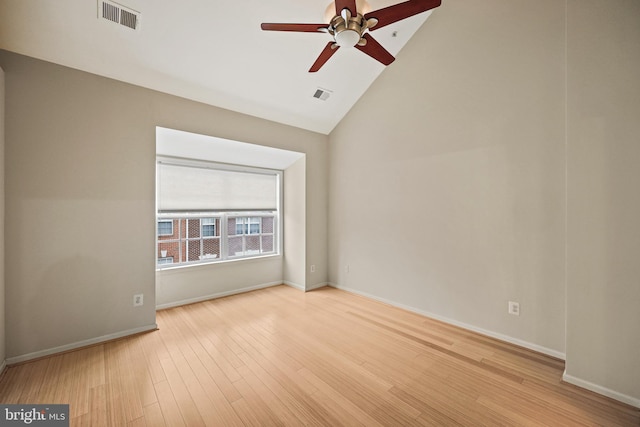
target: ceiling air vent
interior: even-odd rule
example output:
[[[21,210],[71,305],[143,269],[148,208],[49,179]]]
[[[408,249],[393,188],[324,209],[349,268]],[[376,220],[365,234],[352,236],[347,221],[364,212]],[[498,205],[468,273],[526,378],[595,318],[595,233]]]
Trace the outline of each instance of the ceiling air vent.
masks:
[[[98,0],[98,17],[104,19],[111,21],[134,30],[139,29],[141,13],[109,0]]]
[[[330,91],[324,89],[318,88],[313,95],[313,97],[321,100],[325,101],[330,97],[331,93]]]

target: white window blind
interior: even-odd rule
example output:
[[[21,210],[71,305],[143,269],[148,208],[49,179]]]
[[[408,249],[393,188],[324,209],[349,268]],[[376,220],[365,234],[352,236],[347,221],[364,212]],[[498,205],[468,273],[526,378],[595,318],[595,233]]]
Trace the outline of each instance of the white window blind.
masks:
[[[218,169],[171,164],[160,162],[158,166],[157,174],[158,182],[158,210],[162,212],[173,211],[198,211],[277,210],[278,206],[278,175]]]

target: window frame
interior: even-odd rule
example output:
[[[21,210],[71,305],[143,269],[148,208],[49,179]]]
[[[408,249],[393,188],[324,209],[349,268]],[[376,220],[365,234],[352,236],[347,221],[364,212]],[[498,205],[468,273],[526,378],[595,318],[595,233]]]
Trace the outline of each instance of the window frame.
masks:
[[[164,163],[182,166],[193,167],[274,175],[276,179],[276,210],[222,210],[198,212],[183,211],[179,212],[161,212],[156,209],[156,221],[166,221],[172,223],[172,234],[159,236],[156,232],[156,253],[160,252],[159,243],[167,242],[167,239],[159,239],[159,237],[175,236],[173,221],[178,220],[179,234],[176,239],[169,239],[169,242],[177,243],[179,250],[178,261],[171,264],[158,264],[156,255],[156,270],[188,267],[206,264],[212,264],[241,261],[269,257],[282,257],[283,203],[283,178],[284,174],[282,170],[259,168],[241,165],[233,165],[197,160],[157,156],[157,164]],[[251,222],[246,225],[247,234],[243,234],[242,237],[257,236],[260,240],[260,252],[256,254],[246,254],[229,256],[228,249],[228,238],[227,221],[229,217],[261,218],[257,221],[259,233],[249,234]],[[199,260],[181,262],[185,252],[188,259],[188,249],[184,247],[185,242],[199,240],[200,244],[200,253],[203,253],[204,240],[218,239],[220,256],[214,257],[205,257],[201,255]],[[273,233],[266,233],[272,236],[273,242],[273,252],[262,253],[262,220],[264,216],[273,217]],[[199,238],[189,238],[188,219],[200,219],[199,230],[200,234]],[[215,236],[204,236],[204,225],[213,225]],[[213,224],[202,224],[204,218],[213,218]],[[185,220],[185,230],[181,230],[183,220]]]

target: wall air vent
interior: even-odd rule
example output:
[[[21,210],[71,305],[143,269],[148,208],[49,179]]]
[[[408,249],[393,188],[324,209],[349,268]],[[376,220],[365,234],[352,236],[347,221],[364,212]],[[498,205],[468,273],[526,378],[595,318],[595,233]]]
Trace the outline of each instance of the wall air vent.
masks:
[[[313,97],[321,100],[325,101],[330,97],[331,93],[332,92],[321,88],[318,88],[313,95]]]
[[[108,20],[134,30],[138,30],[140,26],[140,21],[141,13],[109,0],[98,0],[98,18]]]

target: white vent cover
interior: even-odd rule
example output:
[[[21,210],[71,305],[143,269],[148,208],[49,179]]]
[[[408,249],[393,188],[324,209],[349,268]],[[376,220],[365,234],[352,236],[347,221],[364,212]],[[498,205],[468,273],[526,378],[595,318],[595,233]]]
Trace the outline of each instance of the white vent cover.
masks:
[[[98,19],[105,19],[129,28],[134,30],[138,30],[140,26],[140,21],[141,13],[109,0],[98,0]]]
[[[317,88],[317,89],[313,95],[313,97],[321,100],[325,101],[330,97],[331,93],[330,91],[321,88]]]

